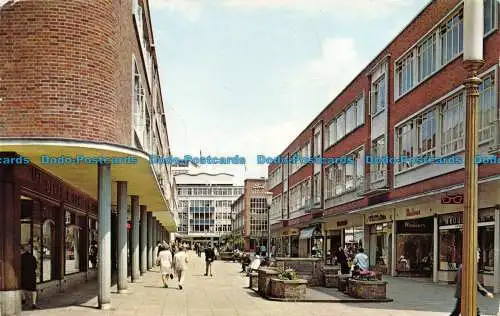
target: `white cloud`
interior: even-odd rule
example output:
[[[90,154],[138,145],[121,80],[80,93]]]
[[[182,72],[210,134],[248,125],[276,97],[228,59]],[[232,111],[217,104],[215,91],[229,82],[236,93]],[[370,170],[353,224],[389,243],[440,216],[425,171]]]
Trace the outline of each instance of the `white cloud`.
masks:
[[[169,10],[179,14],[188,20],[194,22],[198,20],[201,14],[202,8],[202,2],[198,0],[150,0],[150,5],[152,10]]]
[[[411,5],[416,0],[224,0],[224,5],[231,7],[243,9],[282,9],[298,11],[313,14],[324,12],[343,14],[346,12],[351,12],[357,15],[367,16],[380,16],[386,13],[405,6]]]
[[[299,91],[310,94],[310,99],[320,100],[325,103],[318,105],[323,107],[335,97],[361,70],[365,66],[367,61],[360,57],[354,43],[353,38],[328,38],[323,41],[322,46],[322,54],[317,58],[308,62],[292,83],[293,89]]]

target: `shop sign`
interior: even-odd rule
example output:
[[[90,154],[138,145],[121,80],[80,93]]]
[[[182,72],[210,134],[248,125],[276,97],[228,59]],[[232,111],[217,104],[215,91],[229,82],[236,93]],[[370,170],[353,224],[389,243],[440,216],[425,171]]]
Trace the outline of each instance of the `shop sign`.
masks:
[[[336,224],[337,227],[344,227],[348,225],[348,220],[339,220],[341,221],[337,221]]]
[[[455,213],[447,214],[439,216],[439,226],[445,226],[462,225],[463,223],[463,213],[461,212],[457,212]],[[478,213],[478,223],[492,222],[495,220],[494,211],[494,209],[486,209],[484,210],[479,210]]]
[[[426,218],[416,219],[412,220],[400,221],[397,222],[397,234],[416,234],[429,233],[433,233],[433,223],[434,225],[433,217],[428,217]]]
[[[388,212],[386,212],[367,214],[365,217],[366,220],[366,224],[371,224],[385,222],[389,222],[393,220],[393,218],[392,211]]]
[[[453,195],[447,195],[443,197],[441,197],[441,204],[463,204],[464,200],[463,194],[457,194]]]
[[[412,209],[408,208],[406,210],[406,216],[408,217],[412,217],[419,216],[421,212],[419,211],[421,210],[410,208]]]

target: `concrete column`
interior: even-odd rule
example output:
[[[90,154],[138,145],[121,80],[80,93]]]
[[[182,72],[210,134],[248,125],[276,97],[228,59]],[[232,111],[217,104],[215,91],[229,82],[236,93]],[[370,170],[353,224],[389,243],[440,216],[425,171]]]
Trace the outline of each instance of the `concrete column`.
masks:
[[[124,293],[128,292],[127,268],[127,238],[128,230],[127,232],[128,216],[128,205],[127,182],[120,181],[117,185],[117,207],[118,215],[117,222],[118,246],[117,244],[118,258],[117,262],[118,268],[118,276],[117,285],[118,293]]]
[[[391,252],[392,256],[391,257],[391,270],[390,272],[393,277],[397,276],[397,225],[397,221],[395,220],[395,216],[393,216],[392,229],[392,235]]]
[[[153,215],[152,220],[152,230],[153,248],[152,261],[154,266],[154,264],[156,259],[157,247],[158,238],[157,237],[157,230],[156,219]]]
[[[148,270],[152,269],[153,265],[152,255],[153,253],[153,244],[154,246],[153,238],[152,217],[152,213],[148,211],[147,216],[147,268]]]
[[[109,309],[111,305],[111,297],[110,293],[111,281],[111,168],[110,164],[98,164],[98,212],[99,222],[98,263],[98,284],[99,288],[98,295],[98,304],[100,309]]]
[[[143,275],[147,270],[147,206],[141,204],[140,209],[140,274]]]
[[[136,282],[140,279],[139,256],[139,221],[140,217],[139,202],[139,196],[131,196],[132,227],[132,243],[131,248],[132,252],[131,259],[131,269],[132,267],[131,276],[131,281]]]
[[[436,214],[434,217],[434,221],[433,242],[433,282],[438,284],[439,280],[439,275],[438,271],[439,265],[439,254],[438,250],[439,236],[439,228],[438,217]]]
[[[0,165],[0,257],[0,315],[7,316],[16,315],[20,315],[21,311],[21,291],[19,287],[20,283],[21,262],[20,245],[19,246],[21,235],[20,226],[20,220],[21,208],[19,188],[14,179],[14,173],[15,165]],[[6,154],[7,157],[14,157],[14,154],[10,155]]]
[[[494,234],[495,236],[494,245],[494,293],[500,293],[500,206],[497,206],[495,210],[495,221]],[[499,307],[499,315],[500,313],[500,305]]]

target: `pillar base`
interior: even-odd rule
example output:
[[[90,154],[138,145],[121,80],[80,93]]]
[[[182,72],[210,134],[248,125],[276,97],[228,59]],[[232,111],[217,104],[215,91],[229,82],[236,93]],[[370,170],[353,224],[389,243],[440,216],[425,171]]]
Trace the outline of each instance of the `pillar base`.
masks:
[[[0,315],[5,316],[16,316],[21,314],[21,296],[22,290],[16,290],[14,291],[0,291]]]
[[[103,303],[105,304],[100,304],[99,309],[104,310],[110,310],[111,308],[111,303]]]
[[[118,294],[129,294],[130,292],[130,290],[128,289],[120,289],[122,290],[118,290]]]

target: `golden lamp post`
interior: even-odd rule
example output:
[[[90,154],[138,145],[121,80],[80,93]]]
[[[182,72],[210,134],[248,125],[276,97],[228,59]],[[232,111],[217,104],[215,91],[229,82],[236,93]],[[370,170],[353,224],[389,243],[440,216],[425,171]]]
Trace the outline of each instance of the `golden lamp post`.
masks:
[[[463,58],[465,67],[468,73],[468,78],[465,82],[466,92],[465,157],[464,207],[463,230],[462,280],[461,291],[461,316],[476,316],[477,310],[476,294],[477,272],[477,232],[478,210],[478,169],[475,160],[478,148],[477,113],[479,102],[479,85],[482,80],[476,76],[483,63],[483,22],[484,0],[464,0],[464,43]]]

